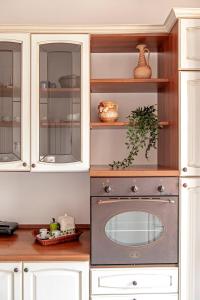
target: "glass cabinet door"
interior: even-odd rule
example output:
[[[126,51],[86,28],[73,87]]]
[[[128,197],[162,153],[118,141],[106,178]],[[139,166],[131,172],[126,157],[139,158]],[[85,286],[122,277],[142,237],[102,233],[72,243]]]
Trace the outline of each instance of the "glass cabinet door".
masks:
[[[17,171],[19,170],[24,171],[30,169],[30,163],[29,134],[30,124],[29,126],[30,118],[29,114],[30,106],[30,91],[29,87],[30,77],[29,61],[30,53],[30,39],[29,35],[23,34],[0,34],[0,170]]]
[[[32,171],[76,171],[89,169],[89,46],[88,35],[39,35],[32,35],[32,84],[32,117]]]

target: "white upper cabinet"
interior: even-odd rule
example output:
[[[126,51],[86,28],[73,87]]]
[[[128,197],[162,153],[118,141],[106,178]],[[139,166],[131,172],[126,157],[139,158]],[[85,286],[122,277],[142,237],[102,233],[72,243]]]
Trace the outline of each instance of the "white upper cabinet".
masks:
[[[85,171],[89,169],[89,52],[89,36],[85,34],[33,34],[31,43],[32,47],[31,66],[31,77],[32,81],[31,98],[31,111],[32,115],[31,130],[31,167],[32,171]]]
[[[16,263],[12,262],[14,263],[0,263],[0,299],[3,300],[22,300],[22,263]]]
[[[199,257],[200,249],[200,197],[200,178],[182,178],[180,181],[180,226],[181,229],[180,234],[180,241],[181,239],[180,248],[180,300],[193,300],[200,299],[200,261]]]
[[[181,19],[180,22],[179,46],[179,54],[180,52],[179,61],[179,68],[184,70],[185,69],[200,69],[200,53],[199,49],[200,41],[200,19]]]
[[[46,263],[24,263],[24,300],[64,300],[68,299],[73,300],[89,300],[89,266],[88,262],[66,262],[58,263],[48,262]]]
[[[29,34],[5,34],[1,33],[0,36],[0,171],[25,171],[30,170],[30,38]]]
[[[200,103],[199,99],[200,91],[200,72],[180,72],[180,166],[181,176],[200,176]]]

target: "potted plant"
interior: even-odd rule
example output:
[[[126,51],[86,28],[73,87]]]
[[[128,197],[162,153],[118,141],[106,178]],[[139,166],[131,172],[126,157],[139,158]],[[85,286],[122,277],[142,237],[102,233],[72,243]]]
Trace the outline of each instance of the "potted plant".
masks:
[[[149,157],[149,152],[152,148],[156,149],[157,145],[158,136],[159,130],[159,123],[158,119],[154,105],[148,106],[140,107],[135,110],[131,111],[131,112],[128,118],[129,123],[127,127],[126,140],[127,140],[125,144],[129,152],[128,156],[121,161],[114,161],[108,165],[114,169],[122,168],[126,168],[132,166],[135,159],[141,149],[145,149],[145,156],[147,160]]]

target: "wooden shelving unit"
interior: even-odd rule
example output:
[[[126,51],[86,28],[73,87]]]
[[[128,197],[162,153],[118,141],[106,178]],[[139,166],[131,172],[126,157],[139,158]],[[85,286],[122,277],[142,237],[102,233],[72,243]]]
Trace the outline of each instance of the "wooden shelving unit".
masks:
[[[114,169],[114,171],[111,167],[103,165],[94,165],[90,167],[90,177],[141,177],[150,176],[154,177],[161,176],[166,177],[175,176],[179,176],[179,170],[165,167],[153,166],[150,165],[146,166],[137,166],[125,169]]]
[[[168,121],[161,121],[160,126],[165,128],[159,132],[158,147],[158,155],[157,166],[151,165],[136,166],[131,168],[114,170],[108,166],[102,165],[92,165],[90,169],[90,177],[121,177],[154,176],[179,176],[178,151],[178,78],[177,72],[178,66],[178,42],[177,38],[178,26],[176,24],[170,33],[134,34],[97,34],[91,35],[91,53],[102,53],[106,54],[113,53],[138,53],[136,46],[139,44],[146,44],[150,51],[157,53],[157,78],[145,79],[123,78],[108,78],[99,78],[97,77],[90,80],[91,93],[157,93],[158,105],[158,119]],[[126,127],[128,123],[119,121],[110,123],[94,122],[90,124],[91,129],[122,128]],[[107,98],[103,95],[102,100]],[[97,97],[93,95],[96,102]]]
[[[65,98],[69,96],[74,96],[72,95],[80,93],[80,88],[44,88],[40,89],[40,96],[43,97],[60,98]]]
[[[90,124],[90,128],[93,129],[99,129],[116,128],[116,129],[125,128],[128,124],[128,122],[122,121],[118,121],[114,122],[91,122]],[[161,128],[165,126],[168,126],[169,124],[169,122],[165,121],[161,121],[163,122],[159,122]]]
[[[109,79],[91,79],[90,84],[92,93],[141,93],[139,92],[146,93],[152,93],[156,92],[160,89],[165,88],[169,81],[167,78],[162,78],[140,79],[129,78],[115,79],[111,79],[107,78]]]

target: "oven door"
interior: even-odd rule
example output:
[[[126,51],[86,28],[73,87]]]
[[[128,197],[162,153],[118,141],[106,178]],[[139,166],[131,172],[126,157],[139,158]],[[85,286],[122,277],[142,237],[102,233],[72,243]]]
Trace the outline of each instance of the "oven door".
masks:
[[[178,255],[178,197],[91,197],[91,265],[100,265],[139,264],[162,264],[177,263]]]

